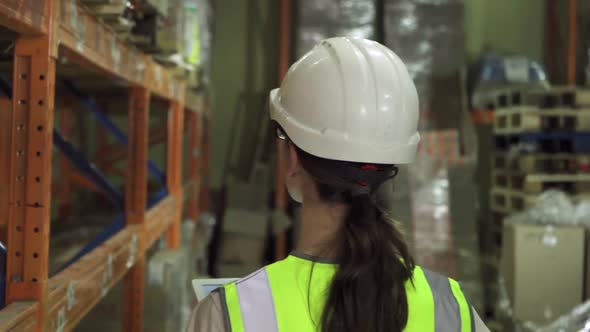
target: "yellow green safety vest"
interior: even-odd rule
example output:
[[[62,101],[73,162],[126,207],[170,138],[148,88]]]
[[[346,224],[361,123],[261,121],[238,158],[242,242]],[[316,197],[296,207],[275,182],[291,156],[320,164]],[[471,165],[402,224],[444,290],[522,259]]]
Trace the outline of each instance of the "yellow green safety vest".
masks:
[[[229,332],[317,332],[322,311],[331,280],[338,265],[323,262],[292,254],[285,259],[255,272],[247,277],[224,286],[220,290],[226,312],[226,324]],[[405,332],[465,332],[474,331],[471,307],[468,303],[458,283],[453,280],[416,266],[413,276],[413,285],[409,280],[406,284],[409,314]]]

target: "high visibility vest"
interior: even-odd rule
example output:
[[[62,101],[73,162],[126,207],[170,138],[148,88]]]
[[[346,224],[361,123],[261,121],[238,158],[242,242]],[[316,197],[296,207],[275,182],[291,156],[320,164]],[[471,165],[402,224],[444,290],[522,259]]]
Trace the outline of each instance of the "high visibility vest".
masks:
[[[255,272],[247,277],[221,287],[220,292],[226,306],[226,324],[231,332],[318,332],[321,315],[332,278],[337,268],[336,264],[323,263],[291,255],[285,259]],[[468,303],[458,283],[451,279],[422,268],[416,267],[413,274],[413,285],[409,280],[405,285],[408,303],[408,320],[404,332],[465,332],[474,331],[471,307]]]

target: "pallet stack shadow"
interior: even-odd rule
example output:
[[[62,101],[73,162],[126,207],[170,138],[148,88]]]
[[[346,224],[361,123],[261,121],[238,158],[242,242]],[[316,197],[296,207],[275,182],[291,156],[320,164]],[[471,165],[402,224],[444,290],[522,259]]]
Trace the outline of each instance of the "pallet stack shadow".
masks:
[[[506,216],[530,208],[539,193],[549,189],[557,189],[565,192],[574,200],[590,197],[590,90],[583,90],[572,88],[554,88],[547,91],[504,91],[496,96],[496,110],[494,114],[494,152],[492,156],[492,172],[491,207],[493,214],[491,231],[493,242],[488,249],[492,255],[499,257],[502,240],[502,222]]]
[[[169,68],[174,68],[176,77],[185,81],[189,89],[199,89],[202,78],[202,67],[206,61],[207,55],[203,54],[202,45],[209,45],[204,36],[203,26],[208,24],[204,13],[207,12],[206,1],[194,0],[143,0],[143,9],[134,11],[135,25],[129,38],[142,51],[152,55],[157,62]]]
[[[92,13],[109,26],[117,33],[117,35],[123,39],[127,38],[135,24],[132,15],[132,7],[128,6],[128,0],[82,0],[82,2]]]

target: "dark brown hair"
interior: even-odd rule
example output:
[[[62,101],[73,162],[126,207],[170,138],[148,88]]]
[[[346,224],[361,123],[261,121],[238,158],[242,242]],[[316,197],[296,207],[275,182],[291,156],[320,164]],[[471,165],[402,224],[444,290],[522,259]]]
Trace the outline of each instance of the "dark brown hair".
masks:
[[[408,307],[405,288],[406,282],[411,279],[414,267],[414,263],[402,234],[394,224],[376,204],[376,191],[383,182],[397,173],[397,168],[393,165],[364,164],[330,160],[313,156],[297,148],[298,157],[303,167],[315,181],[321,199],[328,202],[340,202],[348,205],[348,212],[345,218],[336,244],[339,249],[339,267],[333,278],[321,318],[321,332],[401,332],[407,324],[408,316]]]

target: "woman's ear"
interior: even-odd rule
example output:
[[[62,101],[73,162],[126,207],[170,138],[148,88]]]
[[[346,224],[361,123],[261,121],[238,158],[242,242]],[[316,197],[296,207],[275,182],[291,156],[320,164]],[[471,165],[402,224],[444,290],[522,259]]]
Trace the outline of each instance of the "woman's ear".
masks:
[[[297,176],[301,169],[296,149],[294,145],[292,144],[288,144],[288,155],[289,153],[287,168],[287,176],[289,177]]]

